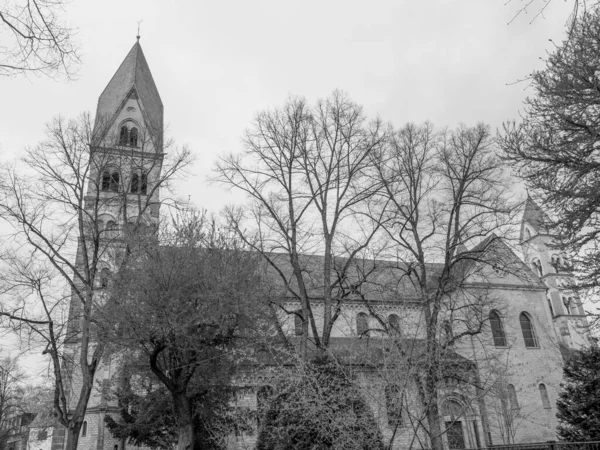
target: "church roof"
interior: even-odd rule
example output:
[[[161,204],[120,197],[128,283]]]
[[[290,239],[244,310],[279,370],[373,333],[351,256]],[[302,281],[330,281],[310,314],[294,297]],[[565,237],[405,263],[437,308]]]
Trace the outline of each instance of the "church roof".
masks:
[[[131,49],[100,96],[98,102],[96,120],[106,120],[111,121],[119,111],[124,101],[130,96],[137,95],[143,110],[143,114],[152,134],[160,140],[163,128],[163,104],[138,39]]]
[[[545,224],[551,221],[548,216],[534,201],[530,196],[527,196],[524,212],[523,219],[523,223],[528,222],[534,230],[534,231],[538,233],[545,232]]]

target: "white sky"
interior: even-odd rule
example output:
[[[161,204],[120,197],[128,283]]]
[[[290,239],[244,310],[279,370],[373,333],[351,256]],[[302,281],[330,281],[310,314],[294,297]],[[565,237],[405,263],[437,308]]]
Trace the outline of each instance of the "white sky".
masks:
[[[551,46],[550,38],[560,42],[572,2],[553,0],[543,16],[530,24],[535,9],[509,23],[523,0],[431,0],[426,1],[406,0],[310,0],[291,2],[280,0],[193,1],[79,0],[67,5],[66,20],[79,30],[77,37],[83,58],[78,79],[74,83],[36,78],[0,78],[0,154],[18,154],[42,139],[45,123],[58,114],[71,118],[84,111],[95,111],[97,99],[135,41],[137,21],[141,19],[141,43],[163,101],[168,132],[179,144],[187,144],[199,157],[193,175],[177,192],[199,206],[215,211],[233,198],[217,186],[208,186],[205,180],[218,154],[239,149],[241,135],[257,111],[282,105],[288,95],[302,95],[312,102],[338,88],[344,90],[373,117],[377,115],[395,125],[428,120],[439,126],[454,126],[460,122],[471,125],[481,120],[496,129],[503,121],[516,117],[527,92],[527,83],[512,84],[542,65],[540,59]]]
[[[259,110],[281,106],[288,95],[302,95],[312,102],[338,88],[344,90],[373,117],[377,115],[399,127],[407,122],[431,121],[438,126],[454,126],[461,122],[471,125],[482,120],[496,129],[505,120],[517,117],[523,100],[528,94],[527,83],[512,84],[543,64],[540,60],[552,46],[549,40],[562,41],[565,23],[571,11],[572,1],[552,1],[543,16],[530,23],[534,10],[508,24],[522,3],[518,0],[432,0],[324,0],[286,1],[282,0],[180,1],[121,0],[87,1],[79,0],[67,5],[66,20],[79,31],[76,37],[82,51],[82,63],[77,81],[51,80],[40,78],[0,78],[0,154],[4,157],[22,154],[24,149],[43,139],[45,123],[58,114],[72,118],[84,111],[95,111],[97,99],[135,41],[138,20],[142,20],[141,43],[164,104],[168,133],[180,144],[186,144],[199,155],[193,176],[179,187],[179,196],[191,196],[192,203],[216,211],[234,198],[205,181],[218,154],[238,150],[242,133]]]

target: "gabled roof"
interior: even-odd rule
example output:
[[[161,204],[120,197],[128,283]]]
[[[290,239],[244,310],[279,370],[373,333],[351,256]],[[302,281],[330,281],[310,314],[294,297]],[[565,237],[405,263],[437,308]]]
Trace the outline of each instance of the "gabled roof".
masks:
[[[531,226],[536,233],[545,233],[546,229],[545,224],[549,223],[550,219],[546,213],[536,204],[532,198],[528,194],[525,205],[522,223],[527,223]]]
[[[99,98],[96,115],[96,121],[101,120],[111,121],[118,112],[126,99],[131,96],[136,96],[141,104],[146,122],[146,126],[150,128],[150,132],[160,141],[162,137],[163,123],[163,104],[138,39],[117,70]]]

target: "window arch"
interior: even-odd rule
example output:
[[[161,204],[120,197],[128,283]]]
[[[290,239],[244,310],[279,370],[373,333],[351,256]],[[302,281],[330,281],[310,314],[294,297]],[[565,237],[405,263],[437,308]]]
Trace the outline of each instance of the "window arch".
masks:
[[[138,143],[138,130],[136,127],[132,127],[129,132],[129,145],[133,147],[137,147]]]
[[[393,428],[393,427],[397,427],[402,425],[402,404],[403,402],[401,389],[397,386],[393,385],[389,385],[385,387],[385,396],[387,415],[388,425]]]
[[[81,432],[81,437],[86,437],[87,433],[87,421],[84,421],[82,425]]]
[[[539,385],[539,390],[542,402],[543,408],[548,409],[552,408],[551,407],[547,391],[546,385],[542,383],[540,384]]]
[[[509,384],[507,387],[508,393],[508,397],[509,403],[511,410],[518,410],[519,408],[515,386],[513,384]]]
[[[495,347],[506,347],[507,343],[506,342],[506,337],[503,328],[502,322],[500,317],[497,311],[492,310],[489,315],[490,324]]]
[[[388,317],[389,330],[391,334],[399,335],[400,333],[400,321],[399,317],[395,314],[390,314]]]
[[[102,178],[101,191],[110,191],[117,192],[119,188],[120,176],[119,172],[116,170],[104,170],[102,174]]]
[[[519,317],[520,324],[524,340],[525,347],[532,348],[538,347],[538,343],[530,316],[526,313],[522,312]]]
[[[539,276],[543,276],[543,270],[541,262],[539,259],[540,258],[535,258],[531,261],[531,265],[534,272]]]
[[[296,336],[299,336],[303,334],[302,324],[303,326],[302,312],[303,311],[299,310],[294,313],[294,331]]]
[[[564,307],[564,309],[567,315],[569,315],[571,314],[570,303],[570,299],[564,296],[563,295],[562,300]]]
[[[113,448],[113,450],[119,450],[119,445],[117,444],[115,444]]]
[[[530,228],[525,228],[525,231],[526,239],[528,239],[532,237],[532,234],[530,230],[528,229]]]
[[[361,336],[368,333],[368,322],[367,315],[364,313],[359,313],[356,318],[356,325],[357,333],[360,337]]]

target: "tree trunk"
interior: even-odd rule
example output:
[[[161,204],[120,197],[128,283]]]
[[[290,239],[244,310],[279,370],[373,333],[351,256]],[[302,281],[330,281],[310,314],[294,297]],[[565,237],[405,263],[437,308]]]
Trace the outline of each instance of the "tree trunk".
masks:
[[[178,419],[178,429],[179,427],[177,450],[193,450],[195,441],[192,412],[190,401],[185,392],[173,392],[172,394],[175,408],[175,412]]]
[[[69,425],[66,429],[67,438],[66,443],[65,450],[76,450],[78,445],[78,440],[83,421],[77,421],[79,422],[74,422]]]

